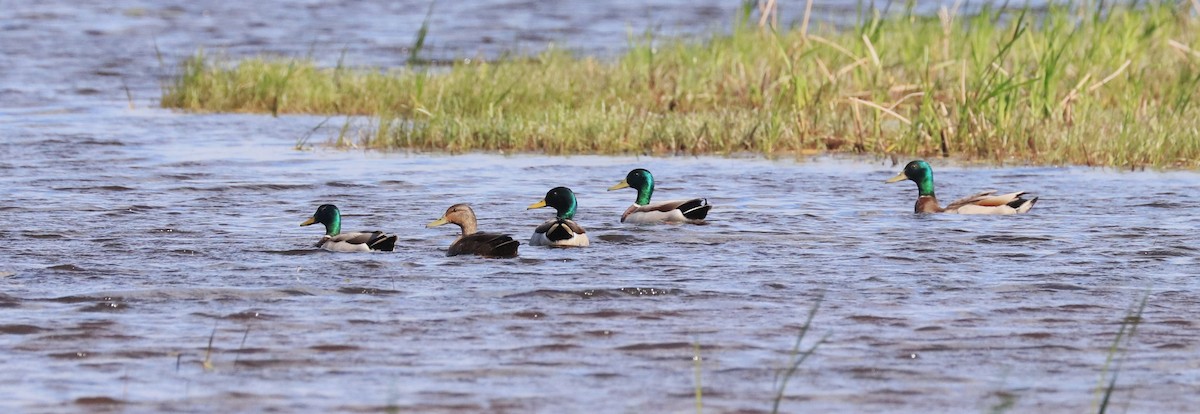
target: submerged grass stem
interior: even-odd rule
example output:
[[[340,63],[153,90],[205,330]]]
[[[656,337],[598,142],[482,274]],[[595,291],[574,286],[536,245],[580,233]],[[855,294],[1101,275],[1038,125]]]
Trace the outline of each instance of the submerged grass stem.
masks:
[[[1136,306],[1130,309],[1122,320],[1120,327],[1109,348],[1104,365],[1102,370],[1100,384],[1097,388],[1098,399],[1097,410],[1098,414],[1105,414],[1108,410],[1116,385],[1117,379],[1127,355],[1138,326],[1140,325],[1149,295],[1148,290]]]
[[[797,336],[795,344],[791,352],[787,366],[777,374],[776,382],[777,386],[775,399],[774,399],[771,412],[774,414],[779,412],[780,405],[784,397],[789,380],[795,375],[802,363],[816,351],[816,349],[828,339],[828,334],[823,337],[807,349],[802,349],[801,346],[804,339],[812,326],[812,322],[815,317],[824,296],[818,298],[810,309],[807,317]]]

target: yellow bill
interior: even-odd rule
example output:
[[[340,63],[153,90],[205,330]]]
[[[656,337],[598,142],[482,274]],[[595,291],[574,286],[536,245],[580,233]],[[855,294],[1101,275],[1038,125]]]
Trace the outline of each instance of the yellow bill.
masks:
[[[431,228],[443,225],[448,223],[448,220],[444,216],[440,218],[431,222],[426,225],[427,228]]]
[[[905,180],[907,178],[904,173],[905,172],[900,172],[900,173],[893,177],[885,181],[885,183],[893,183]]]
[[[628,181],[623,179],[618,183],[608,188],[608,191],[612,191],[615,190],[629,187]]]
[[[305,221],[300,224],[300,226],[307,226],[316,223],[316,221],[315,217],[310,217]]]
[[[527,209],[533,209],[542,208],[547,206],[545,199],[543,199],[539,201],[528,206]]]

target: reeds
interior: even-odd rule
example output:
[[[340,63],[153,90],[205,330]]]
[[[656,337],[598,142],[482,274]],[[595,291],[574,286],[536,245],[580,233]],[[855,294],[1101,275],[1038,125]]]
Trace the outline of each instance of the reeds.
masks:
[[[815,352],[828,338],[828,333],[807,349],[801,349],[801,345],[812,325],[814,319],[823,299],[823,295],[817,299],[810,309],[807,318],[799,331],[794,345],[791,351],[787,365],[776,373],[775,385],[776,389],[776,395],[773,401],[771,413],[777,414],[787,389],[787,385],[791,378],[795,376],[803,362]]]
[[[620,58],[604,61],[552,48],[533,56],[500,60],[462,59],[445,68],[408,67],[385,70],[347,67],[323,68],[303,59],[255,58],[234,62],[200,53],[184,61],[175,80],[164,87],[162,106],[199,111],[368,115],[384,130],[363,133],[360,144],[371,147],[442,151],[522,151],[558,154],[730,154],[748,152],[769,155],[823,151],[956,157],[984,161],[1136,167],[1200,168],[1200,33],[1191,3],[1100,6],[1052,5],[1040,11],[983,9],[966,16],[946,8],[935,16],[904,12],[861,18],[851,27],[835,27],[814,21],[800,29],[777,32],[744,16],[731,32],[702,40],[636,40]]]
[[[1109,348],[1101,374],[1100,383],[1097,388],[1097,394],[1096,413],[1105,414],[1108,410],[1113,394],[1116,389],[1116,382],[1124,362],[1132,345],[1133,338],[1142,319],[1150,292],[1146,291],[1136,306],[1127,311],[1125,316],[1122,320],[1120,327]]]

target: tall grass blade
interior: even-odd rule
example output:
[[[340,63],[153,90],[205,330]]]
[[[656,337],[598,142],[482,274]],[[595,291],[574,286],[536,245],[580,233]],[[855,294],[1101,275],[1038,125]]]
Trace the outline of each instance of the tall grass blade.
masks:
[[[304,150],[308,143],[314,133],[325,125],[334,116],[329,116],[308,131],[298,139],[294,148],[296,150]]]
[[[1141,321],[1150,292],[1148,290],[1142,297],[1136,307],[1129,310],[1123,319],[1117,334],[1110,346],[1102,372],[1102,385],[1098,390],[1102,390],[1097,412],[1103,414],[1107,412],[1113,394],[1116,388],[1116,382],[1131,345],[1132,339]],[[1123,339],[1125,343],[1124,347],[1120,346]],[[1107,384],[1104,384],[1104,377],[1107,377]]]
[[[778,413],[781,402],[785,395],[787,384],[794,375],[804,361],[815,352],[817,348],[827,340],[828,333],[806,350],[801,350],[801,346],[804,339],[812,326],[812,322],[823,300],[823,296],[820,296],[810,309],[807,317],[797,336],[796,342],[792,349],[788,364],[782,373],[777,373],[777,389],[771,412],[774,414]]]
[[[408,60],[409,64],[413,66],[419,66],[425,62],[419,57],[419,55],[425,44],[433,11],[436,4],[436,0],[435,1],[431,1],[424,19],[416,34],[413,45],[410,49]]]
[[[214,326],[210,335],[206,349],[205,355],[202,364],[202,368],[206,371],[213,371],[215,368],[212,358],[213,354],[213,344],[217,327],[217,321],[214,321]]]
[[[280,103],[286,91],[287,85],[295,71],[296,67],[296,61],[292,61],[288,64],[286,72],[282,79],[277,82],[273,95],[273,99],[271,105],[270,105],[272,117],[278,117],[278,112]]]

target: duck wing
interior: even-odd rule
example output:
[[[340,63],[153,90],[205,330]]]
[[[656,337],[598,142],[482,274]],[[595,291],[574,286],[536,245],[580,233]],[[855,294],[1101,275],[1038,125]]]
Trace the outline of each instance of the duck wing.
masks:
[[[623,213],[621,221],[625,222],[630,216],[636,214],[650,216],[645,220],[630,220],[635,222],[642,221],[693,221],[704,220],[712,206],[703,197],[687,200],[675,200],[643,205],[634,205],[630,207]]]
[[[1037,200],[1037,196],[1030,199],[1022,198],[1027,193],[1022,191],[998,195],[994,195],[995,190],[978,193],[952,202],[945,208],[945,212],[954,212],[962,214],[1010,214],[1023,213],[1029,211]]]
[[[552,242],[571,239],[577,235],[587,233],[584,229],[572,220],[562,219],[554,219],[546,222],[536,228],[535,233],[545,234],[546,238]]]
[[[349,232],[343,233],[333,236],[327,236],[317,243],[318,247],[326,243],[344,243],[354,245],[367,245],[371,250],[388,251],[393,251],[397,240],[399,236],[387,234],[381,231],[362,231],[358,232]]]
[[[508,235],[495,233],[474,233],[470,235],[462,237],[450,246],[447,252],[447,256],[453,256],[465,254],[472,254],[487,257],[493,257],[508,258],[517,256],[520,243]]]

